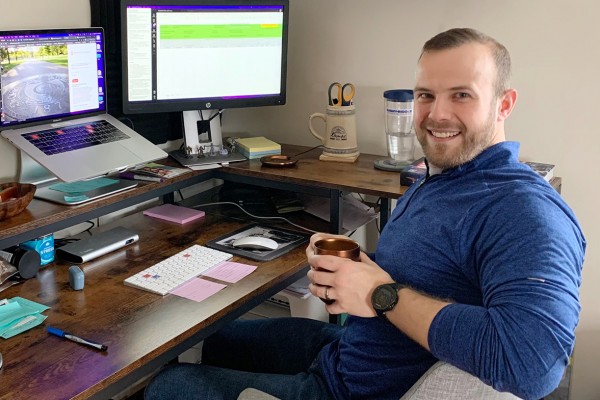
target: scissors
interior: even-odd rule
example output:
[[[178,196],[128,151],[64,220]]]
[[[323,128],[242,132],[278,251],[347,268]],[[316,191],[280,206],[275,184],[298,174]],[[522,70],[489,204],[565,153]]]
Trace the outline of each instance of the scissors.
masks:
[[[355,86],[351,83],[347,83],[343,85],[338,82],[333,82],[329,87],[328,93],[330,106],[348,106],[352,104],[352,100],[355,94]],[[337,95],[332,96],[332,92],[337,88]],[[346,88],[350,88],[347,92]],[[348,94],[345,93],[348,92]]]

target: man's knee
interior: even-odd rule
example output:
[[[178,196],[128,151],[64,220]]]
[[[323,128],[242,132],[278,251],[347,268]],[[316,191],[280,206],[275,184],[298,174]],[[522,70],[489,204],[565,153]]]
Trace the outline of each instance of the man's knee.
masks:
[[[185,398],[194,392],[191,386],[198,384],[202,381],[202,369],[200,365],[192,364],[172,364],[162,369],[150,382],[146,388],[144,395],[144,399],[169,399]]]

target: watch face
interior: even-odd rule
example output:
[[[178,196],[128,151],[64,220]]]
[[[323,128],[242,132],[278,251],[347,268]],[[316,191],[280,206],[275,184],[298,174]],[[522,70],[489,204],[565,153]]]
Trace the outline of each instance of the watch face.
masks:
[[[397,293],[397,289],[389,285],[381,285],[374,290],[372,298],[372,302],[373,306],[376,310],[387,311],[391,310],[395,305],[398,297]]]

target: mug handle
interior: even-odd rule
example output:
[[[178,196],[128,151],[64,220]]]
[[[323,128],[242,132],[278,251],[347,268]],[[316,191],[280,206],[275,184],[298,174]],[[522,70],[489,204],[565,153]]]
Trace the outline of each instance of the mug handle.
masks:
[[[318,118],[323,120],[326,124],[326,115],[321,113],[313,113],[309,118],[309,129],[312,135],[321,141],[322,144],[324,144],[325,140],[323,136],[321,136],[313,129],[312,125],[312,121],[314,118]]]

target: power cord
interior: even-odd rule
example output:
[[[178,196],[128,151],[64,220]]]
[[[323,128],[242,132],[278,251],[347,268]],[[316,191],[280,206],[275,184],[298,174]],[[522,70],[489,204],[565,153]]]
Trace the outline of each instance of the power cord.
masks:
[[[215,117],[219,116],[226,110],[224,109],[218,109],[220,110],[215,110],[215,113],[206,120],[208,122],[212,121]],[[198,110],[199,115],[201,120],[205,122],[204,117],[201,110]]]
[[[299,153],[289,157],[294,158],[306,153],[307,153],[316,149],[319,148],[323,147],[323,145],[317,145],[319,146],[315,146],[305,151]]]
[[[217,205],[233,205],[237,207],[246,214],[252,217],[252,218],[270,220],[282,220],[296,227],[309,232],[313,233],[317,233],[317,231],[309,229],[300,225],[296,224],[292,222],[286,218],[282,217],[273,217],[257,216],[247,211],[242,207],[238,204],[233,202],[215,202],[211,203],[207,203],[196,205],[191,208],[198,208],[206,206]]]
[[[69,237],[67,238],[55,238],[54,241],[54,248],[58,248],[62,247],[67,244],[79,241],[81,239]],[[91,236],[93,236],[92,232],[91,234],[91,229],[93,229],[96,225],[92,220],[89,220],[84,222],[90,224],[90,226],[86,229],[80,232],[81,233],[87,233]]]
[[[87,229],[81,233],[86,232],[91,236],[92,236],[91,229],[92,229],[97,225],[91,220],[89,220],[84,222],[91,224]]]
[[[63,238],[59,239],[54,239],[54,246],[55,248],[59,248],[64,246],[67,244],[79,241],[81,239],[73,238]]]

